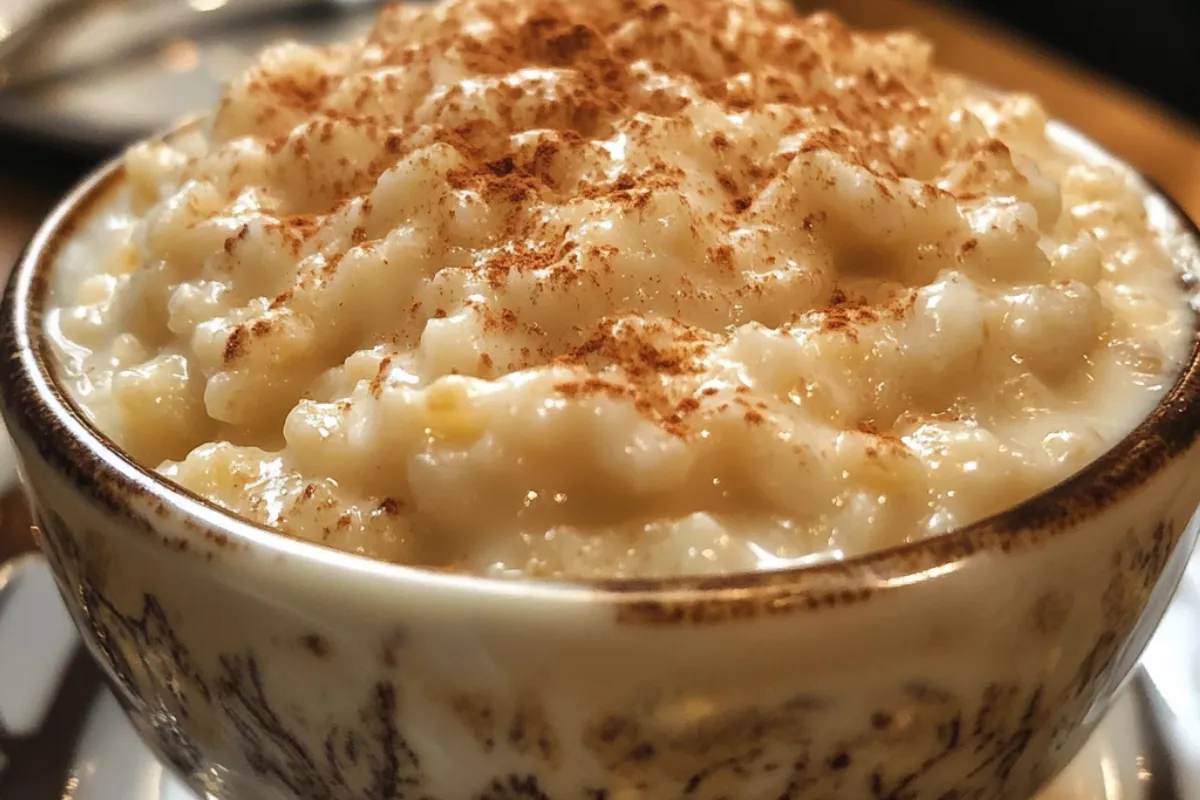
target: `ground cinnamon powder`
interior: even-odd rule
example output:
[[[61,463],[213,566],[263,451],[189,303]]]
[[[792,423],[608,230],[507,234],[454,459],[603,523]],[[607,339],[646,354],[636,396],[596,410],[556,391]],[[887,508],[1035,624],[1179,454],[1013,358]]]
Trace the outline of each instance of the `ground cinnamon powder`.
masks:
[[[556,387],[565,396],[596,394],[628,398],[653,421],[682,436],[708,394],[680,396],[671,379],[696,374],[730,331],[674,313],[653,313],[642,326],[619,322],[649,302],[616,295],[612,288],[628,252],[614,245],[582,244],[571,222],[540,210],[586,201],[617,216],[658,216],[663,198],[674,198],[694,243],[716,234],[696,266],[718,275],[716,281],[684,273],[671,288],[641,288],[642,296],[662,291],[686,305],[728,309],[729,327],[757,320],[747,302],[765,303],[772,289],[759,273],[783,268],[778,253],[770,252],[749,271],[729,236],[762,224],[761,200],[798,158],[825,152],[873,176],[880,198],[894,200],[893,182],[915,174],[916,160],[888,137],[898,127],[944,142],[928,98],[938,92],[935,73],[909,65],[860,62],[862,45],[887,45],[887,38],[850,32],[831,14],[799,15],[787,4],[766,1],[654,0],[460,0],[426,10],[401,7],[384,12],[364,51],[344,56],[339,72],[252,73],[246,89],[282,118],[304,120],[299,127],[284,127],[264,145],[266,152],[295,164],[309,193],[272,228],[296,253],[373,245],[376,237],[370,193],[385,173],[407,159],[421,160],[432,143],[453,149],[459,164],[444,174],[444,196],[428,188],[445,209],[440,227],[448,231],[463,210],[451,206],[455,197],[477,197],[501,223],[494,237],[455,266],[502,301],[515,276],[534,275],[529,302],[587,292],[603,293],[602,314],[582,317],[567,335],[524,321],[502,302],[473,302],[484,331],[527,337],[516,358],[481,354],[476,370],[489,376],[550,363],[620,373],[620,383],[594,377]],[[779,129],[772,147],[752,125],[705,134],[707,183],[697,188],[685,165],[662,156],[612,172],[586,168],[603,147],[653,151],[666,129],[694,127],[693,105],[713,102],[727,115],[754,114],[760,125]],[[847,295],[834,280],[821,301],[792,309],[786,319],[764,322],[784,329],[816,319],[820,333],[857,339],[861,326],[905,317],[916,295],[889,296],[879,303]],[[481,96],[464,80],[410,102],[386,108],[382,99],[415,86],[438,86],[435,66],[448,56],[489,87]],[[444,319],[466,305],[427,305],[405,298],[400,318]],[[801,212],[798,228],[819,250],[829,227],[824,210]],[[324,230],[357,203],[361,219],[343,243],[325,241]],[[225,361],[232,364],[251,346],[248,331],[237,329],[226,344]],[[319,280],[331,281],[340,269],[341,252],[327,253]],[[979,153],[1008,157],[1000,143],[985,139],[971,144]],[[528,85],[510,78],[532,72],[559,77]],[[273,310],[296,301],[291,288],[276,295]],[[765,408],[745,412],[747,424],[762,424]],[[519,140],[533,130],[539,134],[529,147]],[[224,242],[232,258],[240,236]],[[968,257],[975,243],[968,242],[957,257]],[[363,69],[384,77],[362,80]]]

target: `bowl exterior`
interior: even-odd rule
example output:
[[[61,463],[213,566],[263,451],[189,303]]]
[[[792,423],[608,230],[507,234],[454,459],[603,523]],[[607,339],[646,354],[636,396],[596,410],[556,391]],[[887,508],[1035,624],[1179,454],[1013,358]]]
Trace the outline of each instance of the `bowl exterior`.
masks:
[[[6,409],[47,554],[69,609],[143,736],[195,787],[219,797],[333,799],[374,798],[579,800],[690,797],[700,800],[1026,798],[1074,756],[1143,647],[1177,583],[1195,534],[1188,521],[1200,496],[1199,451],[1185,452],[1120,502],[1053,532],[1013,531],[1012,546],[971,552],[933,567],[818,596],[779,585],[670,595],[589,588],[547,595],[533,585],[454,580],[362,562],[359,569],[245,543],[144,492],[95,479],[42,444],[49,434],[7,397]]]

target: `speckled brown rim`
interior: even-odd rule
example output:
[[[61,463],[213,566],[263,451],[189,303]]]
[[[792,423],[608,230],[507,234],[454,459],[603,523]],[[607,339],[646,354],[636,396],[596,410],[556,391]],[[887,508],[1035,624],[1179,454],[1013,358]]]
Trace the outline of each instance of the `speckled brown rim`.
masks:
[[[1190,354],[1176,382],[1144,421],[1101,457],[1061,483],[1013,507],[971,525],[941,535],[841,560],[785,569],[712,576],[545,581],[457,575],[419,567],[380,562],[287,537],[267,527],[237,517],[134,462],[86,420],[80,409],[56,385],[41,327],[47,273],[64,243],[121,184],[126,174],[119,158],[98,168],[57,206],[34,236],[13,271],[0,306],[0,358],[8,367],[0,370],[0,398],[7,423],[27,435],[41,455],[106,507],[148,528],[153,526],[128,501],[147,495],[250,548],[262,548],[353,571],[368,570],[400,580],[419,578],[423,583],[471,584],[476,588],[493,588],[507,593],[519,587],[559,597],[601,591],[623,600],[678,601],[712,599],[715,593],[730,599],[749,589],[773,589],[791,596],[818,596],[832,603],[876,589],[934,576],[975,553],[1008,553],[1027,548],[1098,514],[1150,481],[1172,460],[1189,450],[1200,436],[1200,337],[1195,338]],[[1148,183],[1150,200],[1176,220],[1181,233],[1200,248],[1200,229],[1174,201]],[[1053,122],[1054,137],[1090,158],[1113,160],[1102,148],[1068,127]],[[190,125],[177,128],[171,135],[183,134]]]

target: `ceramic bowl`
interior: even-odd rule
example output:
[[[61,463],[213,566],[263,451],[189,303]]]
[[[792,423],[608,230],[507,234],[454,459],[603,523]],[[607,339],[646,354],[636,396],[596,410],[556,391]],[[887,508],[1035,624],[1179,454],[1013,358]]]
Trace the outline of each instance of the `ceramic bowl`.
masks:
[[[38,232],[12,276],[0,312],[0,393],[49,561],[76,622],[143,738],[194,788],[217,798],[480,800],[835,800],[1025,800],[1076,754],[1141,652],[1181,575],[1195,534],[1189,521],[1200,498],[1200,350],[1194,348],[1176,384],[1149,417],[1101,459],[1050,491],[963,530],[863,557],[779,572],[720,577],[573,583],[523,582],[446,574],[376,562],[293,540],[233,517],[135,464],[89,424],[56,383],[41,323],[48,276],[60,247],[126,182],[121,164],[112,162],[71,194]],[[1181,214],[1155,195],[1151,212],[1183,222]],[[1092,147],[1063,128],[1054,129],[1077,147]]]

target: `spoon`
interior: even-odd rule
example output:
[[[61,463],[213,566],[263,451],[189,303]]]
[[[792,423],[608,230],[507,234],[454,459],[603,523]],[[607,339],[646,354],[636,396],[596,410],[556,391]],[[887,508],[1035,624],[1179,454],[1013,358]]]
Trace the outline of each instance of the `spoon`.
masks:
[[[0,90],[8,92],[54,83],[66,82],[158,51],[166,43],[184,38],[197,39],[229,33],[241,28],[280,22],[316,22],[340,17],[378,4],[378,0],[186,0],[158,0],[149,4],[132,0],[113,0],[107,3],[96,0],[48,0],[0,41]],[[114,6],[131,12],[119,29],[111,25],[108,30],[96,30],[92,25],[73,37],[97,8],[110,9]],[[64,38],[69,40],[71,54],[63,58],[60,51]]]

